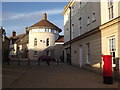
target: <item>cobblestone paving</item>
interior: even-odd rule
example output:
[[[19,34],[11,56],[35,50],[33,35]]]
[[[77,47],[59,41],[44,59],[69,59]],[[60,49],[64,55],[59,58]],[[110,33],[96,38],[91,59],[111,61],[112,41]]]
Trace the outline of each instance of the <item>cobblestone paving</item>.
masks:
[[[72,65],[63,64],[63,63],[58,66],[57,65],[56,63],[50,63],[50,66],[49,66],[44,62],[40,63],[40,65],[38,68],[37,63],[38,62],[31,62],[33,63],[29,66],[28,67],[27,62],[24,61],[23,63],[22,61],[20,66],[17,65],[17,62],[11,62],[9,66],[5,63],[3,65],[3,71],[2,75],[3,82],[2,80],[3,88],[118,88],[118,82],[116,81],[115,80],[113,85],[109,85],[103,84],[102,79],[104,79],[100,75],[80,68]]]

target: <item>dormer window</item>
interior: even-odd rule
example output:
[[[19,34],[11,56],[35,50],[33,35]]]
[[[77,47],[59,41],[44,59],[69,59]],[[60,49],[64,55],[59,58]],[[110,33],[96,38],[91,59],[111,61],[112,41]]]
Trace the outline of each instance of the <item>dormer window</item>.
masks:
[[[45,29],[46,32],[49,32],[49,29]]]
[[[54,33],[54,30],[52,28],[51,32]]]

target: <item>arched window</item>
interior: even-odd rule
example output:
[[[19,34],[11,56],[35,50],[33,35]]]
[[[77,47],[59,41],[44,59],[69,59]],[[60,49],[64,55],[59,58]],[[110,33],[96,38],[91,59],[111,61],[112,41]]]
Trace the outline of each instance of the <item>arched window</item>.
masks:
[[[37,46],[37,38],[35,38],[34,41],[34,46]]]
[[[47,38],[46,42],[46,46],[49,46],[49,38]]]

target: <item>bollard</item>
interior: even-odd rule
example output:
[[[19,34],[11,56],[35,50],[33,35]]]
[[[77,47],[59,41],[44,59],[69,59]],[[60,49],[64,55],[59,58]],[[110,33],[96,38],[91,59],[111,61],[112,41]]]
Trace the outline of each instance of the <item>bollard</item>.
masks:
[[[47,61],[48,67],[50,65],[48,59]]]
[[[8,59],[8,65],[10,65],[10,59]]]
[[[28,57],[28,66],[30,66],[30,59]]]
[[[59,66],[59,59],[57,59],[57,66]]]
[[[20,66],[20,58],[18,61],[18,66]]]
[[[113,84],[113,80],[112,71],[112,56],[110,55],[104,55],[102,56],[103,58],[104,63],[103,68],[103,83],[106,84]]]
[[[40,64],[40,59],[38,59],[38,67]]]
[[[120,58],[116,57],[118,58],[115,58],[115,62],[116,66],[114,69],[115,71],[119,71],[119,60]]]

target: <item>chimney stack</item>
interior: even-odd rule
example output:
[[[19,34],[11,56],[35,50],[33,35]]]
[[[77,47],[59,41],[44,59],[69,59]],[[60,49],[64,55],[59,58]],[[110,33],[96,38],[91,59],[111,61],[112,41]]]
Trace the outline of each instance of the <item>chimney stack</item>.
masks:
[[[47,15],[48,14],[44,13],[42,18],[44,19],[42,20],[47,20]]]
[[[15,37],[16,36],[16,32],[14,30],[12,33],[12,37]]]

